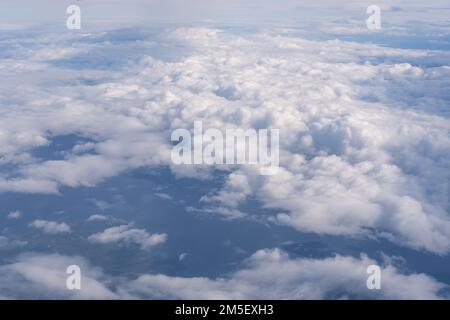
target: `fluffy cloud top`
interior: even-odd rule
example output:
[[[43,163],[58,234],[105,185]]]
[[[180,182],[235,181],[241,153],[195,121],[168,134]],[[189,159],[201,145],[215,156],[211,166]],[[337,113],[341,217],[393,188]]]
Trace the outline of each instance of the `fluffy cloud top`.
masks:
[[[7,298],[13,298],[22,299],[39,297],[43,299],[113,299],[119,297],[109,290],[102,282],[106,282],[100,269],[90,266],[86,260],[80,257],[68,257],[55,254],[49,255],[23,254],[12,263],[0,266],[0,292]],[[82,282],[83,290],[75,290],[71,291],[67,289],[66,284],[67,277],[66,270],[71,265],[79,265],[82,271]]]
[[[10,212],[7,216],[8,219],[20,219],[22,215],[23,214],[19,211],[14,211]]]
[[[45,46],[52,43],[48,35],[30,50],[19,40],[3,39],[7,47],[17,48],[16,55],[0,61],[0,68],[8,80],[1,80],[0,141],[0,164],[14,169],[0,171],[0,191],[56,193],[64,186],[74,187],[91,186],[128,170],[146,166],[170,166],[177,176],[215,177],[204,173],[212,168],[173,166],[170,160],[170,133],[177,128],[191,129],[195,120],[202,119],[207,128],[281,128],[281,168],[275,176],[261,178],[252,167],[241,166],[224,168],[229,177],[221,189],[204,195],[197,209],[234,219],[249,216],[242,207],[249,200],[257,200],[265,207],[277,211],[269,220],[301,231],[355,237],[382,237],[404,246],[441,254],[450,252],[449,186],[450,176],[450,121],[448,112],[450,76],[449,52],[395,49],[375,45],[337,41],[313,41],[291,36],[262,33],[239,35],[210,28],[181,28],[159,36],[161,40],[188,49],[171,61],[148,56],[156,44],[144,36],[138,41],[96,41],[103,38],[114,39],[115,34],[88,34],[75,40],[63,35],[57,45]],[[42,159],[32,152],[37,149],[52,147],[52,138],[63,135],[76,135],[91,141],[70,146],[62,159]],[[137,243],[148,235],[121,227],[92,239],[125,239]],[[125,63],[110,58],[124,52],[131,58]],[[90,82],[79,79],[80,60]],[[16,92],[17,79],[23,79],[26,73],[28,81],[21,80],[21,93]],[[97,57],[92,65],[85,63],[93,56]]]
[[[85,259],[78,257],[69,257],[57,255],[22,255],[14,262],[0,266],[0,289],[7,297],[16,298],[32,297],[37,294],[41,297],[84,299],[116,299],[120,298],[131,299],[141,298],[152,299],[322,299],[346,299],[354,297],[373,299],[387,298],[392,299],[436,299],[445,298],[444,293],[445,285],[428,276],[421,274],[404,274],[390,264],[381,269],[382,289],[373,291],[366,288],[367,267],[377,263],[364,256],[357,258],[339,256],[323,259],[293,259],[281,250],[259,250],[247,260],[242,268],[225,278],[210,279],[206,278],[183,278],[149,274],[143,275],[134,280],[114,277],[106,275],[99,269],[91,266]],[[68,266],[74,264],[79,265],[83,274],[81,290],[70,291],[65,288],[67,276],[64,272]]]
[[[104,230],[103,232],[97,233],[88,237],[89,241],[96,243],[106,244],[120,242],[127,244],[135,244],[139,245],[143,249],[147,249],[156,245],[164,243],[167,239],[167,234],[149,234],[146,230],[133,228],[131,225],[122,225],[120,226],[112,227]]]
[[[40,220],[33,220],[35,221],[31,222],[29,226],[33,228],[41,230],[45,233],[54,235],[58,234],[71,233],[72,231],[69,225],[65,223],[64,222],[60,223],[54,221]]]

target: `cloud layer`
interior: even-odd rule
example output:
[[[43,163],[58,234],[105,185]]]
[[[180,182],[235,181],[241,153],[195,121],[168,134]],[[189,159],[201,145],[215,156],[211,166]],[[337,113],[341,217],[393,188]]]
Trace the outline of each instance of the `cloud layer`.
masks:
[[[323,259],[292,259],[284,252],[278,249],[265,249],[257,252],[247,259],[241,269],[226,277],[214,279],[204,278],[187,278],[175,277],[159,274],[144,274],[135,279],[116,278],[105,274],[101,269],[91,266],[84,258],[63,256],[55,254],[49,255],[23,254],[11,263],[0,266],[0,288],[4,298],[28,298],[32,297],[74,299],[262,299],[348,299],[352,298],[385,299],[444,299],[447,286],[424,274],[404,274],[391,264],[386,265],[381,269],[382,290],[372,291],[366,288],[367,267],[376,263],[365,256],[358,258],[339,256]],[[66,287],[67,275],[65,271],[68,265],[79,265],[82,273],[81,290],[70,291]]]
[[[143,249],[147,249],[156,245],[163,243],[167,240],[167,234],[149,234],[146,230],[133,228],[131,225],[121,225],[106,229],[103,231],[89,236],[88,240],[94,243],[106,244],[115,243],[135,244],[139,245]]]
[[[170,160],[170,132],[178,128],[192,129],[193,121],[200,119],[211,128],[281,128],[281,168],[278,174],[270,177],[260,177],[256,168],[244,166],[221,168],[229,176],[223,188],[204,195],[197,209],[234,219],[250,216],[242,207],[248,201],[258,200],[267,208],[277,211],[269,220],[301,231],[355,237],[383,237],[401,245],[442,254],[450,251],[449,189],[450,173],[450,123],[448,110],[449,96],[445,89],[450,85],[449,53],[437,51],[394,49],[373,45],[338,41],[315,41],[266,33],[237,35],[217,29],[199,28],[182,28],[160,35],[160,40],[186,48],[175,61],[166,61],[148,55],[156,47],[144,34],[135,42],[125,30],[120,41],[113,43],[117,34],[85,34],[72,43],[69,36],[61,36],[58,45],[46,46],[45,41],[51,43],[51,35],[35,41],[33,50],[27,50],[20,40],[3,39],[4,45],[18,47],[14,56],[7,50],[0,62],[0,68],[4,74],[0,96],[0,165],[6,169],[0,171],[0,192],[58,193],[63,187],[89,187],[125,171],[147,166],[170,166],[176,176],[213,177],[210,167],[173,166]],[[58,153],[58,159],[38,157],[35,150],[51,150],[53,137],[75,135],[80,140]],[[122,52],[135,52],[130,61],[109,60],[107,69],[100,62]],[[30,74],[18,93],[15,82],[26,74]],[[72,70],[82,67],[88,82]],[[90,66],[88,57],[96,57],[99,63]]]
[[[49,234],[58,234],[71,233],[72,231],[69,225],[65,223],[64,222],[60,223],[54,221],[40,220],[33,220],[35,221],[31,222],[29,226],[36,229],[42,230],[44,233]]]
[[[104,32],[9,34],[0,37],[0,193],[58,194],[63,200],[68,188],[90,188],[121,174],[140,168],[169,168],[175,177],[214,181],[219,187],[206,191],[193,203],[185,203],[188,212],[208,214],[217,219],[254,221],[291,228],[293,232],[338,236],[354,239],[385,239],[397,245],[444,256],[450,252],[450,77],[450,52],[421,49],[397,49],[379,45],[332,40],[308,40],[295,35],[293,30],[244,32],[207,28],[174,28],[156,33],[131,29]],[[364,254],[357,256],[337,254],[322,258],[293,257],[280,249],[258,250],[229,273],[215,277],[176,277],[177,273],[144,271],[132,276],[109,274],[80,256],[28,253],[13,257],[8,251],[28,245],[21,237],[13,238],[14,229],[5,227],[0,236],[0,250],[9,254],[0,266],[0,298],[114,299],[118,298],[173,299],[430,299],[449,298],[447,285],[428,275],[409,271],[389,261],[382,264],[382,291],[371,291],[366,288],[367,266],[378,263]],[[256,166],[175,166],[170,159],[172,130],[181,128],[191,130],[196,120],[202,120],[205,128],[280,129],[280,169],[274,176],[262,176]],[[83,219],[83,224],[58,222],[31,214],[12,211],[5,216],[11,225],[23,223],[52,237],[77,233],[82,224],[89,232],[81,236],[92,251],[134,247],[140,253],[167,242],[167,233],[149,233],[150,228],[136,227],[125,218],[117,219],[105,206],[103,212]],[[73,264],[80,265],[83,274],[82,291],[70,291],[65,287],[66,267]],[[175,255],[176,263],[188,265],[197,258],[186,243]],[[161,189],[153,195],[166,203],[178,201],[176,190]],[[334,22],[322,27],[340,33]]]

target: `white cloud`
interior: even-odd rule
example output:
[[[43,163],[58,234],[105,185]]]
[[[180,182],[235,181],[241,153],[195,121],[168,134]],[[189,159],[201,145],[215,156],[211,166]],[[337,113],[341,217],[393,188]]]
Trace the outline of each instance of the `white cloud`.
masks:
[[[108,217],[104,215],[100,214],[95,214],[90,216],[89,216],[87,220],[85,220],[89,222],[98,221],[104,221],[108,219]]]
[[[252,190],[250,187],[246,176],[238,173],[230,174],[224,187],[216,193],[203,196],[200,200],[200,202],[208,205],[212,205],[212,207],[207,209],[203,209],[204,211],[215,212],[229,219],[244,218],[246,214],[236,209],[240,204],[245,203],[246,199],[252,194]]]
[[[65,69],[62,76],[59,68],[50,63],[32,76],[24,76],[31,56],[52,57],[67,52],[58,48],[36,47],[31,55],[18,40],[8,40],[22,49],[17,57],[0,63],[8,81],[1,81],[0,162],[15,169],[0,172],[0,191],[54,193],[64,186],[74,187],[93,186],[108,178],[139,167],[169,165],[175,174],[201,178],[214,177],[208,168],[176,167],[171,164],[169,138],[174,128],[191,128],[194,121],[201,118],[208,127],[281,128],[281,167],[278,174],[271,177],[261,177],[249,166],[217,168],[229,176],[223,187],[204,196],[197,210],[218,213],[227,218],[242,218],[247,215],[241,207],[249,201],[258,201],[265,207],[278,211],[270,220],[302,231],[355,237],[378,236],[412,248],[444,254],[450,251],[450,227],[448,186],[450,179],[450,121],[448,115],[449,53],[440,51],[393,49],[377,45],[339,41],[315,41],[269,33],[257,33],[238,36],[225,31],[207,28],[181,28],[159,37],[168,43],[183,44],[190,48],[175,61],[164,61],[142,54],[124,68],[119,64],[108,65],[109,70],[97,70],[95,66],[85,71],[99,84],[62,85],[79,81],[77,72]],[[62,160],[39,159],[31,154],[36,148],[49,146],[54,136],[76,134],[91,139],[87,148],[73,147]],[[111,51],[102,55],[104,46],[113,51],[153,48],[150,39],[117,45],[92,43],[84,44],[82,52],[95,53],[106,59],[111,56]],[[73,46],[69,36],[60,36],[61,48]],[[20,94],[16,93],[17,79],[27,79]],[[49,83],[54,84],[49,90],[43,90]]]
[[[0,290],[7,298],[20,299],[111,299],[119,298],[104,284],[108,282],[100,269],[92,267],[84,258],[78,257],[69,257],[56,254],[50,255],[30,254],[20,255],[15,261],[0,266]],[[81,282],[82,290],[68,290],[66,286],[67,275],[66,270],[71,265],[76,265],[80,266],[82,277]]]
[[[96,27],[114,27],[142,25],[147,26],[157,23],[189,24],[224,25],[260,27],[296,28],[300,30],[320,30],[324,32],[352,34],[356,32],[368,32],[365,27],[367,2],[359,0],[340,2],[331,0],[311,1],[286,0],[272,1],[244,0],[191,0],[188,6],[184,0],[129,0],[126,4],[117,0],[99,0],[81,4],[82,10],[88,12],[91,19],[83,20],[83,30],[90,30]],[[447,18],[448,0],[434,0],[426,2],[415,0],[379,0],[375,3],[382,8],[382,32],[409,34],[422,31],[431,34],[448,34],[448,22]],[[54,0],[41,0],[38,4],[24,0],[5,0],[0,3],[0,29],[13,30],[28,25],[60,23],[66,4],[56,5]],[[109,8],[105,17],[105,7]]]
[[[92,235],[88,238],[90,242],[96,243],[107,244],[111,243],[122,242],[126,244],[135,244],[139,245],[142,249],[146,249],[166,242],[167,238],[167,234],[149,234],[146,230],[133,228],[131,225],[123,225],[119,226],[113,227],[103,230],[105,231],[98,233]]]
[[[190,254],[186,253],[181,253],[178,258],[178,261],[181,262],[185,260],[188,256]]]
[[[450,141],[449,136],[450,124],[445,109],[449,96],[438,88],[448,86],[448,66],[423,69],[410,64],[416,60],[433,62],[436,54],[418,50],[383,49],[374,45],[347,43],[340,41],[316,42],[295,38],[261,35],[250,39],[231,36],[221,31],[180,29],[172,36],[194,43],[199,53],[185,62],[190,71],[177,79],[178,85],[203,93],[201,98],[183,109],[183,118],[192,118],[201,113],[215,128],[238,124],[243,127],[265,124],[270,127],[281,128],[282,142],[282,170],[276,175],[264,179],[257,176],[251,168],[242,168],[238,175],[245,175],[251,189],[243,192],[242,187],[231,183],[236,174],[232,174],[222,189],[203,198],[205,203],[218,202],[217,207],[205,211],[221,213],[228,217],[233,213],[241,215],[240,205],[254,196],[268,207],[282,211],[273,220],[303,231],[329,234],[354,236],[378,234],[410,247],[444,253],[450,250],[450,222],[448,216],[448,201],[449,161]],[[279,48],[279,54],[266,54],[266,46]],[[432,78],[433,86],[427,85]]]
[[[356,297],[374,299],[435,299],[442,298],[439,292],[447,286],[423,274],[403,274],[392,265],[382,267],[381,275],[382,279],[382,290],[374,291],[368,290],[366,284],[367,276],[367,267],[377,263],[365,256],[358,258],[339,256],[323,259],[292,259],[280,249],[258,251],[247,260],[244,268],[233,273],[229,277],[213,279],[203,278],[189,278],[171,277],[164,275],[143,275],[134,281],[127,284],[129,291],[141,297],[183,299],[347,299]]]
[[[23,214],[19,211],[14,211],[10,212],[7,216],[8,219],[20,219],[22,215]]]
[[[109,276],[91,265],[84,258],[52,255],[23,254],[12,262],[0,266],[0,289],[8,298],[87,299],[222,299],[347,299],[351,298],[382,299],[441,299],[446,297],[443,293],[447,286],[424,274],[406,274],[390,264],[381,267],[381,290],[369,290],[366,286],[367,276],[367,267],[377,263],[365,256],[358,258],[338,256],[323,259],[291,258],[284,252],[278,249],[256,251],[240,269],[226,277],[213,279],[201,277],[190,278],[174,277],[161,274],[144,274],[135,279]],[[74,264],[80,266],[82,273],[82,289],[71,291],[66,289],[66,267]]]
[[[40,220],[33,220],[35,221],[31,222],[29,226],[36,229],[42,230],[44,233],[56,235],[57,234],[71,233],[72,231],[69,225],[65,223],[64,222],[60,223],[54,221]]]

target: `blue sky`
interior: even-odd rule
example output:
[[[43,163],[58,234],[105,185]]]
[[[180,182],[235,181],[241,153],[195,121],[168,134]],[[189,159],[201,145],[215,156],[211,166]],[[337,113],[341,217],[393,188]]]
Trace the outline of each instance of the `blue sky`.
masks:
[[[448,299],[450,279],[450,156],[450,68],[449,5],[444,1],[380,1],[382,28],[376,32],[366,28],[366,1],[353,1],[337,4],[333,1],[197,1],[187,6],[186,1],[74,1],[82,10],[82,30],[67,30],[65,9],[72,1],[42,1],[38,4],[17,0],[0,3],[0,277],[0,298],[63,299],[215,299],[318,299],[363,298],[386,299]],[[191,129],[199,119],[212,128],[280,128],[280,169],[276,175],[262,176],[252,166],[177,166],[170,160],[171,132],[178,128]],[[66,290],[66,268],[73,263],[82,267],[83,290]],[[367,267],[374,264],[381,266],[382,290],[366,289]]]

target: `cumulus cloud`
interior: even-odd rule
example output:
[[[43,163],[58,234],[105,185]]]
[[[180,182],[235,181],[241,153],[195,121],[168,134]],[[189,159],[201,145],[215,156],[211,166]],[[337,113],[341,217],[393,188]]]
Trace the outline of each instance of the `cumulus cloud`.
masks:
[[[84,258],[63,256],[58,254],[44,255],[29,253],[20,255],[13,262],[6,264],[0,266],[0,290],[5,297],[11,299],[114,299],[119,297],[113,292],[106,286],[107,280],[100,269],[91,266]],[[76,265],[80,267],[82,274],[81,285],[83,290],[68,290],[66,286],[66,282],[68,275],[66,272],[67,268],[72,265]]]
[[[13,262],[0,266],[0,287],[7,297],[18,298],[55,298],[88,299],[238,299],[348,299],[353,297],[372,299],[438,299],[445,298],[445,285],[426,275],[414,273],[406,274],[389,264],[381,267],[381,290],[370,290],[366,288],[367,267],[377,263],[365,256],[358,258],[343,256],[337,256],[323,259],[291,258],[284,252],[278,249],[265,249],[257,252],[247,259],[241,269],[225,277],[213,279],[197,277],[191,278],[173,277],[161,274],[144,274],[135,279],[125,279],[104,274],[100,269],[94,267],[81,257],[70,257],[58,255],[45,255],[27,254],[20,256]],[[80,266],[83,275],[81,290],[69,291],[65,287],[67,277],[66,268],[74,264]]]
[[[353,237],[383,237],[403,246],[444,254],[450,251],[449,189],[450,173],[450,123],[448,111],[449,52],[390,48],[364,43],[355,43],[336,40],[318,41],[267,32],[241,35],[213,28],[180,28],[160,36],[164,41],[190,49],[169,61],[142,54],[142,47],[148,52],[154,43],[144,37],[139,41],[126,41],[117,45],[62,36],[59,43],[64,47],[80,47],[76,54],[58,47],[50,49],[36,44],[31,54],[19,40],[5,40],[9,46],[18,46],[21,53],[0,65],[8,79],[22,78],[31,68],[35,73],[17,94],[15,81],[2,81],[0,101],[4,106],[0,112],[0,164],[14,168],[0,172],[0,191],[56,193],[63,187],[93,186],[125,171],[147,166],[169,166],[177,176],[206,177],[213,178],[212,168],[176,167],[170,161],[170,133],[177,128],[191,129],[195,120],[202,119],[206,128],[280,128],[280,168],[276,175],[262,178],[252,166],[214,167],[229,176],[222,187],[203,196],[197,209],[234,219],[250,216],[242,207],[251,199],[276,212],[269,220],[301,231]],[[91,140],[86,147],[72,146],[64,154],[64,159],[41,159],[32,152],[37,149],[51,147],[53,137],[74,134]],[[110,59],[107,68],[82,64],[93,83],[85,84],[71,68],[77,68],[86,55],[98,54],[100,63],[116,52],[141,52],[126,64]],[[91,39],[114,38],[113,34],[88,34]],[[105,45],[109,55],[101,55]],[[51,91],[42,88],[53,83]],[[63,77],[59,68],[65,68]]]
[[[89,236],[88,240],[94,243],[106,244],[115,243],[135,244],[139,245],[142,249],[146,249],[166,242],[167,238],[167,234],[149,234],[146,230],[133,228],[131,225],[120,225],[122,226],[117,226],[106,229],[103,231]]]
[[[58,234],[70,233],[72,232],[71,227],[67,224],[63,222],[61,223],[53,221],[43,220],[33,220],[35,221],[31,222],[29,226],[33,228],[38,229],[47,234],[55,235]]]
[[[203,196],[200,200],[200,202],[208,205],[208,209],[203,209],[204,211],[215,212],[230,219],[244,218],[246,214],[237,209],[240,204],[244,203],[249,196],[251,196],[252,192],[246,176],[238,173],[230,174],[224,187],[215,193],[210,194]]]
[[[108,217],[104,215],[100,214],[95,214],[90,216],[89,216],[87,220],[85,221],[89,222],[98,221],[103,221],[108,220]]]
[[[185,260],[188,256],[190,254],[186,253],[181,253],[178,258],[178,261],[181,262]]]
[[[448,65],[426,68],[415,66],[421,61],[435,61],[436,54],[422,50],[405,50],[381,48],[374,45],[347,43],[340,41],[317,42],[294,38],[259,35],[254,38],[233,37],[219,30],[178,29],[172,36],[195,44],[199,53],[185,62],[189,71],[177,79],[177,84],[190,90],[203,93],[203,99],[193,98],[197,104],[183,108],[184,119],[201,114],[214,127],[238,125],[242,127],[257,127],[264,123],[267,127],[281,128],[281,169],[278,174],[266,178],[258,177],[252,168],[243,168],[231,174],[222,189],[204,197],[202,201],[208,204],[217,203],[216,207],[205,210],[229,216],[241,216],[240,205],[250,198],[256,198],[264,203],[266,207],[281,211],[272,220],[304,231],[329,234],[354,236],[375,234],[414,248],[444,253],[450,249],[450,234],[448,193],[449,165],[448,157],[450,145],[449,135],[450,125],[446,109],[449,99],[448,94],[438,88],[449,86]],[[279,49],[278,53],[266,54],[267,46]],[[246,181],[247,186],[235,183],[236,177]],[[257,51],[260,55],[248,54],[247,47]],[[440,52],[441,57],[449,54]]]
[[[245,267],[225,278],[210,279],[206,278],[189,278],[171,277],[164,275],[143,275],[134,281],[127,284],[128,290],[142,297],[149,296],[156,298],[187,299],[347,299],[356,297],[371,299],[439,299],[441,290],[446,289],[445,285],[423,274],[403,274],[393,266],[389,265],[382,268],[382,291],[371,291],[366,287],[367,268],[377,263],[365,256],[358,258],[339,256],[323,259],[292,259],[284,252],[278,249],[271,250],[261,250],[252,255],[245,263]]]
[[[16,220],[21,218],[22,214],[20,211],[13,211],[11,212],[7,215],[8,220],[9,219],[14,219]]]

